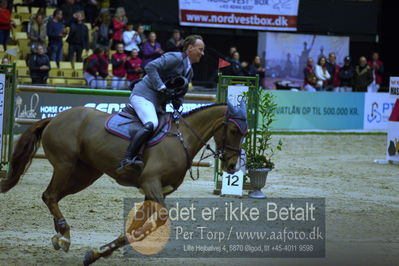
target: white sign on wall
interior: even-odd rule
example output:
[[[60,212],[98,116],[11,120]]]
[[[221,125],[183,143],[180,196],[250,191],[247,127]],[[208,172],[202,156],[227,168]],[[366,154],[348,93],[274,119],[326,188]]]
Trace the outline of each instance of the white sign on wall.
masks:
[[[388,126],[387,123],[390,115],[394,107],[395,101],[388,93],[365,93],[364,117],[363,121],[365,130],[371,129],[375,129],[386,130]]]
[[[215,27],[222,28],[234,28],[249,29],[268,30],[291,31],[295,31],[297,26],[297,19],[299,0],[287,0],[283,1],[271,0],[185,0],[179,0],[179,17],[180,25],[189,26]]]
[[[399,77],[390,77],[389,92],[390,95],[395,98],[399,98]]]
[[[5,80],[5,74],[0,74],[0,162],[3,158],[2,157],[3,149],[3,145],[2,141],[3,137],[3,128],[4,110],[4,101],[5,85],[6,87]]]

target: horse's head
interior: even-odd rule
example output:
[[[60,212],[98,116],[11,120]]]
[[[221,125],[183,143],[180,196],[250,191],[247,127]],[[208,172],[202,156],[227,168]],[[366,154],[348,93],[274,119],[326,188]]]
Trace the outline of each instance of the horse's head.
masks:
[[[233,106],[230,102],[227,102],[227,110],[225,116],[225,120],[222,126],[218,127],[214,135],[215,140],[217,148],[221,152],[222,170],[223,170],[229,173],[233,173],[239,170],[239,167],[237,167],[237,163],[240,158],[241,152],[241,147],[243,140],[246,135],[248,131],[247,119],[246,112],[246,105],[243,99],[238,107]]]

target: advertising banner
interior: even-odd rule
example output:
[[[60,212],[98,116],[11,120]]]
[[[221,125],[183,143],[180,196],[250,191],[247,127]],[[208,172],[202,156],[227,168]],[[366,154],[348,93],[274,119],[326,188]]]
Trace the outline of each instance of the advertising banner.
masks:
[[[399,77],[390,77],[389,94],[394,98],[399,98]]]
[[[387,126],[387,145],[386,156],[386,160],[395,162],[399,162],[399,122],[396,122],[388,121]]]
[[[390,115],[393,109],[395,103],[395,99],[394,99],[387,93],[365,93],[365,103],[364,120],[363,118],[364,124],[364,129],[367,130],[371,129],[386,130],[388,126],[387,123]]]
[[[292,83],[292,87],[301,87],[304,82],[304,69],[306,66],[307,60],[310,56],[316,66],[319,58],[323,56],[327,58],[329,53],[334,52],[336,55],[338,65],[342,66],[345,56],[349,55],[349,37],[300,34],[288,33],[262,32],[258,32],[258,55],[262,58],[266,71],[266,80],[265,86],[270,89],[276,88],[276,82],[283,81]]]
[[[273,91],[277,105],[275,120],[272,124],[273,129],[308,129],[331,130],[359,129],[363,129],[364,103],[364,93],[345,93],[323,92],[306,92],[284,91]]]
[[[220,28],[237,28],[246,29],[267,30],[290,31],[296,31],[299,0],[288,0],[284,1],[270,0],[179,0],[179,13],[180,25],[189,26],[217,27]]]

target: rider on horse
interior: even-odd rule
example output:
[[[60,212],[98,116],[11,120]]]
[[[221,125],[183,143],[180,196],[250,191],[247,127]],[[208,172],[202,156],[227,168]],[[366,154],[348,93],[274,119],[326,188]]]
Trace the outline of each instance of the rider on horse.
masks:
[[[169,52],[162,55],[162,56],[146,65],[145,70],[147,74],[142,80],[135,84],[130,97],[130,105],[135,111],[143,125],[131,138],[127,151],[117,170],[118,174],[132,168],[141,171],[144,165],[143,158],[138,154],[141,147],[149,139],[153,132],[158,126],[158,122],[157,111],[162,112],[168,102],[172,102],[174,109],[179,109],[182,104],[182,99],[187,90],[188,84],[191,80],[193,76],[193,71],[191,65],[199,62],[204,53],[205,46],[201,36],[197,35],[191,35],[186,37],[183,43],[183,52]]]

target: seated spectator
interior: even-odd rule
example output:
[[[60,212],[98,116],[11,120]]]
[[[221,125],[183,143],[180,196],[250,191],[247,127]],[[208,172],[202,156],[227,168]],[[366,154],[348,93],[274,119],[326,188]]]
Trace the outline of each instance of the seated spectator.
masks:
[[[172,36],[166,43],[165,48],[165,52],[172,52],[181,51],[181,47],[183,43],[183,38],[182,40],[181,34],[179,30],[175,29],[172,34]]]
[[[362,56],[359,59],[359,65],[356,65],[353,77],[353,91],[358,92],[366,92],[368,87],[373,81],[373,76],[372,71],[368,64],[367,65],[367,61],[366,57]]]
[[[7,49],[7,44],[9,39],[10,31],[11,27],[15,26],[15,24],[13,20],[11,20],[11,13],[9,9],[7,9],[9,3],[5,0],[1,0],[0,5],[0,45],[4,45],[3,46],[5,52]]]
[[[51,61],[56,61],[58,66],[60,61],[62,61],[63,45],[63,37],[66,36],[67,32],[66,31],[65,26],[62,21],[63,17],[63,15],[62,10],[58,9],[56,9],[53,14],[53,18],[49,20],[46,27],[48,39],[49,39],[49,56]]]
[[[329,54],[329,59],[327,63],[326,64],[327,71],[330,73],[331,77],[327,82],[327,89],[330,90],[335,91],[335,88],[337,88],[340,86],[339,73],[340,67],[337,63],[336,65],[336,54],[332,52],[330,53]]]
[[[87,0],[86,3],[86,5],[84,5],[84,12],[86,20],[86,22],[93,24],[98,16],[99,14],[99,3],[96,1],[98,0]]]
[[[47,37],[46,29],[46,25],[44,21],[44,16],[40,13],[39,13],[34,16],[29,28],[28,33],[28,37],[31,41],[30,45],[32,49],[36,49],[37,45],[41,45],[45,46],[45,44]]]
[[[128,21],[127,17],[126,16],[125,9],[122,7],[118,7],[116,10],[114,17],[112,19],[112,30],[113,28],[112,39],[113,42],[111,47],[115,49],[117,44],[122,43],[123,43],[122,37],[124,28]]]
[[[377,92],[381,85],[382,85],[383,79],[384,67],[383,62],[379,60],[379,53],[375,51],[372,55],[371,61],[368,62],[369,67],[372,69],[373,77],[373,81],[368,87],[367,91],[370,92]]]
[[[133,49],[131,53],[131,55],[128,59],[126,63],[127,80],[129,83],[129,87],[132,83],[132,82],[141,78],[141,73],[142,75],[143,70],[141,67],[142,61],[138,56],[138,51],[135,49]]]
[[[150,32],[148,36],[148,40],[143,44],[143,51],[142,49],[143,55],[143,60],[142,64],[143,68],[150,62],[157,58],[161,56],[164,52],[161,47],[160,42],[159,44],[156,40],[157,37],[155,32]]]
[[[322,55],[319,59],[317,64],[315,68],[315,73],[317,80],[317,85],[316,87],[318,90],[325,91],[327,84],[328,80],[332,77],[331,76],[327,69],[326,64],[326,58],[323,56]]]
[[[109,61],[109,51],[110,51],[108,47],[104,47],[104,52],[102,56],[101,55],[99,59],[100,63],[99,70],[99,76],[103,79],[98,80],[97,82],[98,88],[106,88],[107,86],[107,82],[106,80],[109,75],[108,71]]]
[[[76,62],[82,62],[82,52],[84,48],[87,54],[89,49],[89,45],[88,30],[87,26],[83,23],[84,15],[83,11],[79,11],[74,14],[75,21],[71,23],[70,28],[69,34],[67,40],[69,44],[68,51],[68,61],[73,62],[73,57],[76,53]]]
[[[123,34],[123,40],[125,48],[125,52],[127,55],[131,54],[132,50],[134,50],[134,49],[138,51],[140,50],[138,45],[142,42],[141,41],[139,34],[135,31],[133,29],[133,24],[129,23],[128,22],[126,30]]]
[[[88,86],[92,88],[101,88],[104,84],[104,78],[100,75],[101,65],[101,59],[104,55],[104,49],[100,47],[94,49],[93,54],[91,55],[86,59],[84,71],[84,77],[86,80]]]
[[[50,61],[48,57],[45,53],[45,49],[43,45],[39,44],[34,51],[36,52],[30,56],[29,63],[29,67],[30,75],[32,80],[32,84],[46,84],[47,82],[48,75],[50,68]]]
[[[305,68],[304,69],[304,86],[303,88],[305,91],[314,92],[316,91],[317,83],[317,78],[315,74],[315,69],[314,65],[313,60],[310,56],[307,60],[307,64]]]
[[[94,23],[93,34],[93,47],[96,48],[101,46],[105,47],[109,47],[110,45],[110,37],[112,33],[111,24],[111,18],[108,11],[102,11],[97,18]]]
[[[76,0],[66,0],[66,1],[61,7],[62,12],[63,10],[63,14],[64,22],[66,26],[70,26],[71,24],[74,20],[74,14],[82,9],[80,7],[76,2]]]
[[[339,73],[340,77],[340,87],[336,88],[336,90],[334,91],[341,92],[351,92],[352,90],[352,81],[354,73],[354,70],[352,65],[351,64],[351,58],[348,56],[347,55],[344,59],[344,66],[340,69]]]
[[[122,43],[118,43],[116,47],[116,53],[113,54],[111,58],[112,68],[112,88],[113,90],[117,90],[124,89],[125,87],[126,66],[127,56],[124,52],[124,47]]]

